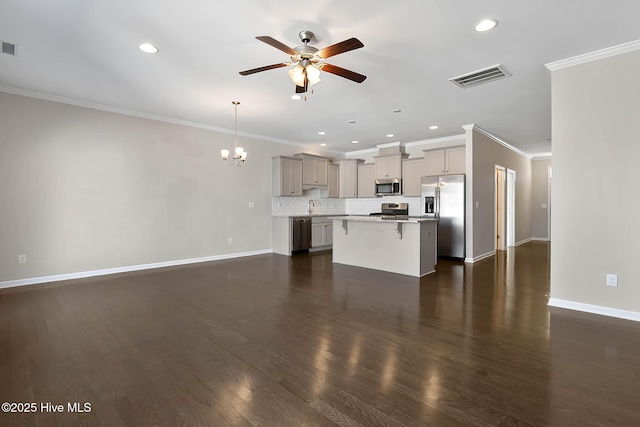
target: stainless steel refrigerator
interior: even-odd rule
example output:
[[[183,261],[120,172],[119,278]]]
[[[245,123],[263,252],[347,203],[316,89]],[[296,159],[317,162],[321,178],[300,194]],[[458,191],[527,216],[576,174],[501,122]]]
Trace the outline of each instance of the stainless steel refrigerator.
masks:
[[[422,177],[422,195],[421,199],[422,209],[421,216],[439,219],[437,228],[438,250],[438,256],[443,256],[464,259],[465,255],[465,174]]]

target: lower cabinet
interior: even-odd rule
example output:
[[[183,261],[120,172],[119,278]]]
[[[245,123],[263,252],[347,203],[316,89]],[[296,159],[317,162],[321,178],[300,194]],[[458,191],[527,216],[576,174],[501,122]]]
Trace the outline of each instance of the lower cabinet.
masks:
[[[311,242],[311,248],[320,248],[327,249],[332,246],[333,240],[333,221],[324,217],[312,217],[312,222],[311,231],[312,235]]]

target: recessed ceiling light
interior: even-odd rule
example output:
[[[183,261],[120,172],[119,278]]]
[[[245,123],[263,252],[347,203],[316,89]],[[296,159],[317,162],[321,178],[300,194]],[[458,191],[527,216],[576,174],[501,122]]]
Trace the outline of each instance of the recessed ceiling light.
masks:
[[[350,124],[354,124],[357,122],[354,120],[348,120],[347,124],[348,123]]]
[[[146,53],[154,54],[158,52],[158,48],[153,45],[149,43],[143,43],[139,45],[139,49],[142,51]]]
[[[388,134],[385,136],[389,137],[387,138],[394,137],[394,134]]]
[[[360,141],[355,140],[354,141],[353,139],[352,144],[356,144]]]
[[[291,99],[294,100],[301,100],[302,98],[302,96],[297,94],[295,94],[291,96]]]
[[[430,126],[429,129],[433,130],[438,129],[438,126],[436,125],[432,125],[434,126]]]
[[[321,135],[325,135],[325,132],[323,131],[319,131],[318,134]]]
[[[328,144],[324,143],[319,144],[322,146],[326,146]]]
[[[482,21],[475,26],[475,30],[479,32],[485,32],[490,30],[494,28],[498,23],[499,22],[495,20],[491,20],[487,19]]]
[[[403,110],[399,109],[395,109],[391,111],[394,113],[399,113]]]

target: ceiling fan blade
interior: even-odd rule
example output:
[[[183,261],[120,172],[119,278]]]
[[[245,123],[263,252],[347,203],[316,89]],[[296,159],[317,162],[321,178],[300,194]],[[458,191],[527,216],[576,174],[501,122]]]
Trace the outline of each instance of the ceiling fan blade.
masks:
[[[320,69],[329,73],[337,75],[356,82],[361,84],[367,77],[358,73],[330,64],[324,63],[319,65]]]
[[[290,55],[295,55],[299,54],[295,50],[288,46],[276,40],[269,36],[256,36],[256,40],[257,39],[278,49]]]
[[[352,38],[322,49],[317,52],[317,55],[324,59],[349,51],[361,48],[365,45],[356,38]]]
[[[238,73],[244,76],[260,72],[278,68],[285,67],[291,64],[287,63],[277,63],[279,64],[274,64],[257,68],[243,71],[242,71]]]

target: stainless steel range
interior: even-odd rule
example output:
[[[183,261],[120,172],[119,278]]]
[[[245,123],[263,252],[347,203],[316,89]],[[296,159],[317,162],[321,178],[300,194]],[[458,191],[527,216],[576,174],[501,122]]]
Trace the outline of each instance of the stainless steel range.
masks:
[[[382,203],[381,212],[370,213],[370,216],[379,216],[383,219],[409,219],[408,210],[408,203]]]

